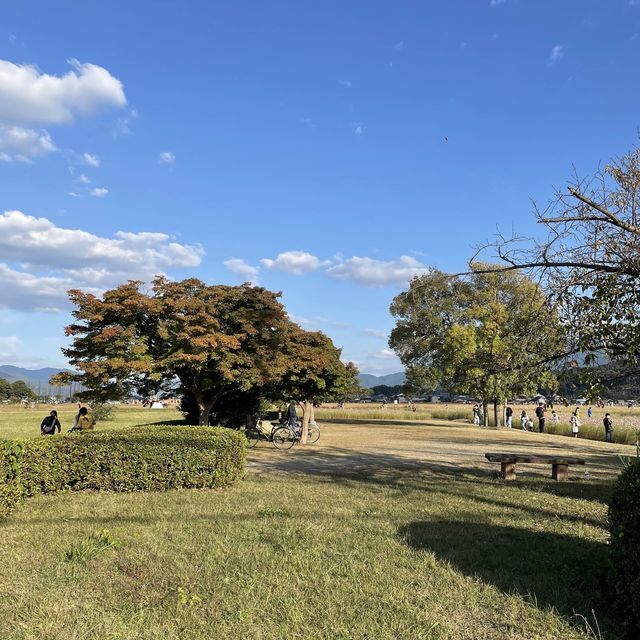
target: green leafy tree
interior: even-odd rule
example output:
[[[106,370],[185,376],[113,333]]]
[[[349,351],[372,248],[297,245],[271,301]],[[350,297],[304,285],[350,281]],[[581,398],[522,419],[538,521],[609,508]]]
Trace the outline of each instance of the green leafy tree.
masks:
[[[541,363],[547,353],[556,351],[563,342],[563,327],[554,311],[547,306],[543,291],[533,282],[522,275],[487,265],[477,265],[481,272],[464,277],[453,277],[437,270],[413,279],[408,290],[398,295],[392,303],[391,312],[397,321],[389,342],[407,368],[407,383],[413,387],[434,389],[439,385],[448,391],[467,393],[482,400],[487,418],[486,404],[493,402],[495,423],[498,424],[498,404],[519,393],[532,394],[539,385],[554,386],[554,377]]]
[[[10,399],[12,396],[12,386],[10,382],[5,379],[0,378],[0,401],[4,401]]]
[[[359,387],[358,370],[354,363],[343,364],[340,359],[341,351],[333,345],[331,339],[321,332],[309,332],[301,329],[292,323],[288,328],[282,354],[288,364],[274,394],[290,399],[296,399],[303,409],[303,431],[302,444],[306,442],[308,423],[314,420],[314,405],[328,398],[340,399],[347,398],[356,393]]]
[[[36,395],[30,387],[22,380],[18,380],[11,384],[11,395],[13,398],[20,399],[34,400],[36,397]]]

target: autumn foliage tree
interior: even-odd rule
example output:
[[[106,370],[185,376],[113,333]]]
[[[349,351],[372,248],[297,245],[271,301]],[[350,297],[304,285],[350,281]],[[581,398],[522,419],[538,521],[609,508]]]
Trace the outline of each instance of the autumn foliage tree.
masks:
[[[197,406],[199,424],[208,424],[210,414],[227,402],[241,401],[242,396],[257,392],[272,395],[277,391],[287,395],[303,392],[301,388],[284,383],[292,369],[303,367],[301,359],[310,355],[303,350],[291,349],[289,342],[295,336],[306,333],[289,319],[276,293],[247,284],[239,286],[208,285],[196,279],[173,282],[158,276],[147,292],[140,282],[132,281],[105,292],[102,297],[76,290],[69,291],[76,321],[67,327],[66,332],[72,339],[72,345],[63,351],[78,373],[61,373],[53,380],[57,384],[80,383],[87,389],[79,396],[102,400],[122,398],[135,393],[149,395],[164,391],[175,392],[178,385],[191,396]],[[324,344],[336,369],[346,369],[339,359],[339,352],[324,335]],[[332,373],[327,367],[325,374],[329,385]]]

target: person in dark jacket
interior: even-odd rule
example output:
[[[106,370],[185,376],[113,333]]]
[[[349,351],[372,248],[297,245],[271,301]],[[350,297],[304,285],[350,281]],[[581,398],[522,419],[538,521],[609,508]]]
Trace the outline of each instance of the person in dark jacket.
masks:
[[[285,416],[286,422],[295,427],[298,418],[296,405],[294,401],[290,400]]]
[[[508,428],[512,428],[513,414],[513,410],[511,406],[507,406],[506,409],[505,413],[506,417],[506,425]]]
[[[605,430],[605,442],[613,442],[613,426],[612,421],[610,417],[610,413],[606,413],[603,422]]]
[[[538,419],[539,432],[544,434],[545,422],[545,414],[546,408],[544,403],[540,402],[535,412]]]
[[[57,416],[57,411],[52,410],[49,415],[44,418],[40,426],[41,435],[53,435],[57,432],[60,433],[61,429],[61,425],[59,420]]]

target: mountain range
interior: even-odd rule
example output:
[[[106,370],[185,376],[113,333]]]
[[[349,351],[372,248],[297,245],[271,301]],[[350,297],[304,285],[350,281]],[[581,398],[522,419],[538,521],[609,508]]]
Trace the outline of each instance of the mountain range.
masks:
[[[52,375],[59,373],[61,369],[52,368],[30,369],[23,368],[10,365],[0,365],[0,377],[12,383],[22,379],[25,383],[35,391],[49,385],[49,380]]]
[[[19,380],[23,380],[27,385],[36,390],[49,384],[49,380],[51,376],[60,372],[62,370],[53,368],[30,369],[18,367],[11,365],[0,365],[0,377],[12,382]],[[366,388],[371,388],[375,386],[382,385],[394,386],[404,384],[406,375],[402,372],[379,376],[363,373],[360,374],[360,384]]]

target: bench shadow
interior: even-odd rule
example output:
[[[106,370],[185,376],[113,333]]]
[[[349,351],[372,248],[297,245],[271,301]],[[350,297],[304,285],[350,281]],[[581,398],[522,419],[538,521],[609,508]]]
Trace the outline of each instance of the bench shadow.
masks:
[[[582,615],[592,623],[594,614],[602,631],[602,640],[619,638],[620,626],[609,616],[606,604],[606,575],[608,564],[608,547],[603,543],[546,532],[467,521],[437,521],[414,521],[398,530],[399,537],[412,549],[432,552],[438,560],[450,563],[459,572],[494,586],[502,592],[519,596],[531,602],[539,608],[552,608],[584,631],[584,624],[576,615]]]

